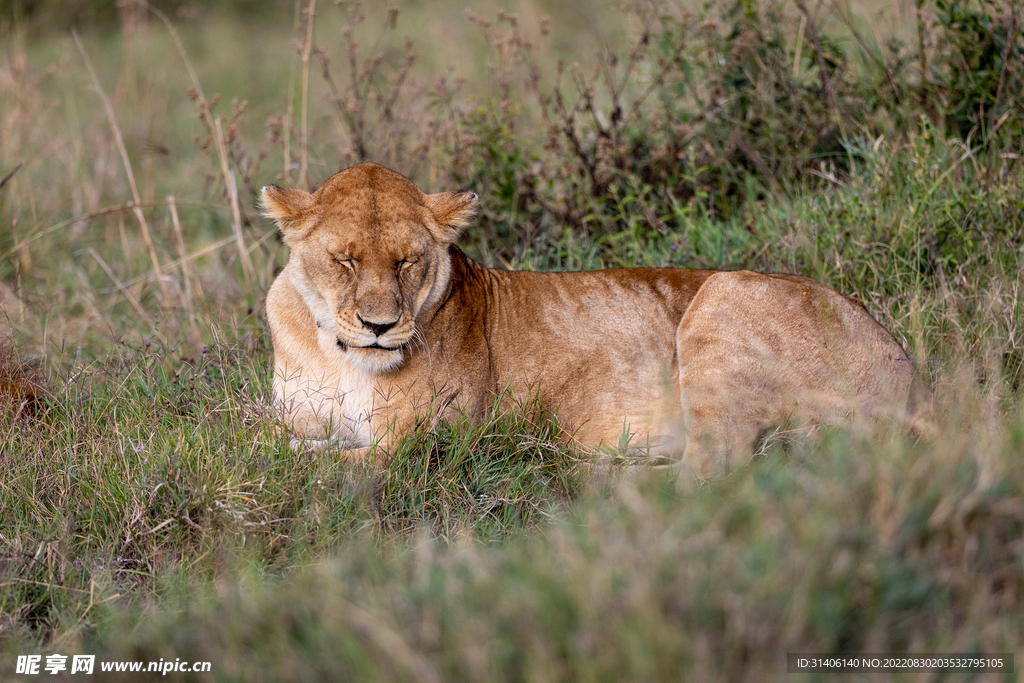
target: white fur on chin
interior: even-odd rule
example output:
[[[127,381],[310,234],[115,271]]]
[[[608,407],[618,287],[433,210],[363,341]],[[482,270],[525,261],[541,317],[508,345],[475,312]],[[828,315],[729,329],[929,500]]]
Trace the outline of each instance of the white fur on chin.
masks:
[[[383,374],[399,367],[406,360],[403,348],[391,350],[350,348],[346,352],[347,359],[356,367],[364,371],[375,374]]]

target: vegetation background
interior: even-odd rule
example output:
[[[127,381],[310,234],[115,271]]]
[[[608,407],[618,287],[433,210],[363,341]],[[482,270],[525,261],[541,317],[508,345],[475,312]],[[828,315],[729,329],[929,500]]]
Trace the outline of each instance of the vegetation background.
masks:
[[[775,680],[785,678],[786,652],[1015,653],[1019,672],[1024,642],[1024,420],[1021,403],[1024,230],[1024,40],[1019,0],[630,2],[403,3],[227,1],[207,4],[3,0],[0,7],[0,296],[7,345],[0,377],[8,407],[0,416],[0,677],[12,679],[17,654],[96,654],[98,659],[211,661],[213,680]],[[563,445],[556,416],[522,396],[519,411],[422,428],[394,450],[382,471],[360,469],[336,451],[292,452],[268,409],[270,354],[262,297],[288,253],[254,204],[263,184],[314,187],[340,168],[364,160],[383,162],[430,190],[470,187],[481,196],[484,217],[460,244],[490,266],[547,269],[652,266],[748,268],[806,274],[860,298],[909,350],[931,392],[918,433],[880,438],[835,428],[809,433],[783,427],[767,437],[755,462],[720,481],[696,488],[659,469],[630,469],[616,452],[589,453]],[[1014,674],[952,674],[949,679],[1018,680]]]

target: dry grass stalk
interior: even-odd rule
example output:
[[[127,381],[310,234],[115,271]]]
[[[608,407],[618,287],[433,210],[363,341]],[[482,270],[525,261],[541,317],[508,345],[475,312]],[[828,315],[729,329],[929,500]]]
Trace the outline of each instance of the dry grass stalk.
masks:
[[[115,292],[120,291],[141,317],[149,323],[152,329],[156,332],[154,321],[131,291],[129,287],[122,283],[111,268],[93,247],[89,247],[88,252],[94,258],[110,279],[115,284]]]
[[[194,275],[188,261],[182,261],[181,266],[182,270],[183,294],[182,303],[189,317],[189,322],[196,339],[200,339],[200,334],[196,320],[193,299],[194,295],[192,285]],[[174,196],[167,195],[167,201],[179,251],[179,258],[184,258],[187,254]],[[201,296],[201,285],[197,282],[197,288]]]
[[[158,274],[162,271],[142,208],[142,202],[120,128],[117,123],[112,104],[103,89],[89,57],[76,30],[72,29],[72,34],[95,88],[101,99],[121,157],[133,196],[132,210],[140,225],[143,238],[153,265],[154,272]],[[168,300],[168,292],[165,284],[159,277],[157,280],[164,303]]]
[[[299,186],[308,191],[308,96],[309,74],[309,63],[312,46],[315,5],[315,0],[311,0],[306,11],[307,16],[306,35],[301,54],[302,64],[302,110],[300,152],[300,169]]]
[[[171,36],[188,72],[197,97],[197,104],[202,118],[210,132],[219,158],[221,174],[224,179],[232,209],[233,229],[238,246],[246,290],[251,288],[254,268],[246,247],[241,227],[240,213],[238,205],[237,190],[233,190],[234,182],[230,169],[225,141],[219,118],[213,115],[195,72],[173,23],[164,13],[142,0],[134,0],[161,19]]]
[[[806,29],[814,46],[819,68],[820,77],[822,82],[825,97],[829,110],[834,113],[837,109],[833,88],[826,64],[826,60],[823,52],[821,42],[819,38],[814,18],[812,18],[804,0],[796,0],[796,4],[798,8],[805,20],[806,25]]]
[[[234,237],[242,264],[244,281],[247,289],[251,289],[254,267],[249,254],[241,227],[240,209],[238,193],[233,170],[228,169],[226,177],[230,203],[232,212],[232,222]],[[220,119],[215,119],[217,130],[221,134]]]
[[[232,235],[221,239],[202,248],[196,251],[181,257],[164,265],[161,275],[165,275],[186,264],[220,249],[235,241],[235,237]],[[125,282],[124,286],[131,287],[142,282],[147,282],[153,279],[154,275],[151,273],[147,273]],[[193,283],[197,290],[197,296],[202,297],[203,295],[202,288],[197,278]]]
[[[289,178],[291,165],[291,128],[294,117],[294,106],[293,97],[296,74],[296,66],[294,60],[290,63],[287,94],[286,117],[282,127],[283,149],[282,179],[286,186],[290,184]],[[293,33],[297,33],[302,12],[301,7],[301,0],[295,0],[294,7]]]
[[[88,213],[80,214],[52,224],[42,229],[45,222],[37,219],[33,232],[21,239],[12,248],[0,253],[0,260],[7,259],[29,245],[56,232],[60,232],[73,225],[81,222],[125,212],[137,208],[142,209],[167,206],[165,201],[136,203],[132,202],[125,204],[104,207]],[[190,201],[186,202],[175,201],[178,205],[202,206],[222,208],[220,204]],[[161,268],[166,268],[162,264]]]

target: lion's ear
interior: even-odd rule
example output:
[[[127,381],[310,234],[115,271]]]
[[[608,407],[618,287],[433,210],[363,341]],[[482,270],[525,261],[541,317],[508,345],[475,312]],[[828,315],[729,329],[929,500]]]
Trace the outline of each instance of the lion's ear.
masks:
[[[427,225],[441,242],[454,242],[460,231],[473,224],[476,218],[479,202],[476,194],[469,191],[459,191],[457,192],[444,192],[427,195],[425,199],[426,205],[432,214],[436,225]]]
[[[288,189],[272,185],[263,188],[261,196],[262,211],[265,216],[276,221],[287,243],[302,238],[312,229],[314,223],[313,208],[314,203],[313,196],[309,193],[299,189]]]

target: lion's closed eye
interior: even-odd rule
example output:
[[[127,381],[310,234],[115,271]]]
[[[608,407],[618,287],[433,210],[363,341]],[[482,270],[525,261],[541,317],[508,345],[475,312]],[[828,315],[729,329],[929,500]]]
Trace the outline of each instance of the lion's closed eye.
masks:
[[[336,263],[351,269],[354,269],[356,265],[356,261],[346,256],[331,255],[332,260]]]

